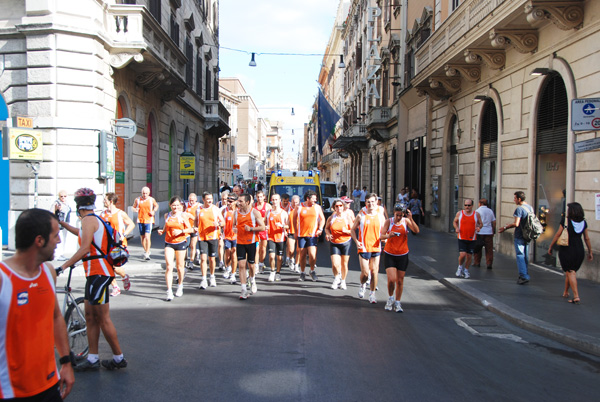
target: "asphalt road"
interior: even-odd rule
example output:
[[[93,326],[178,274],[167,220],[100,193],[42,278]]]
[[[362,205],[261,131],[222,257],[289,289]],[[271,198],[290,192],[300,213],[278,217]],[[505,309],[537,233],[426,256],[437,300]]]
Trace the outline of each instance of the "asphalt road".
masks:
[[[596,400],[600,387],[600,360],[515,327],[441,284],[411,264],[408,271],[403,298],[404,314],[385,312],[385,272],[381,270],[378,303],[374,305],[357,298],[358,284],[357,258],[353,253],[347,291],[329,289],[332,278],[328,250],[322,243],[319,247],[319,282],[298,282],[296,275],[284,268],[282,283],[267,283],[267,274],[259,277],[257,294],[244,301],[238,300],[240,285],[229,285],[218,274],[218,287],[199,291],[199,269],[186,276],[184,295],[169,303],[164,301],[165,291],[164,276],[157,272],[133,275],[131,291],[111,300],[111,313],[129,366],[124,370],[77,373],[74,390],[67,400],[76,401],[270,401],[537,401]],[[101,337],[100,359],[109,359],[112,352]],[[82,295],[83,278],[74,278],[74,290]]]

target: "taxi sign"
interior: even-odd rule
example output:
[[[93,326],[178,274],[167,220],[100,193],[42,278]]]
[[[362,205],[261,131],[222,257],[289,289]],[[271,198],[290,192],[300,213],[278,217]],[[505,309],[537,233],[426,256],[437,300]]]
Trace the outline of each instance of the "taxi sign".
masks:
[[[14,118],[13,119],[13,124],[15,127],[24,128],[28,128],[32,129],[33,127],[33,120],[32,118],[20,117],[16,117]]]
[[[600,130],[600,98],[586,98],[582,99],[573,99],[571,107],[571,127],[572,131],[593,131]]]

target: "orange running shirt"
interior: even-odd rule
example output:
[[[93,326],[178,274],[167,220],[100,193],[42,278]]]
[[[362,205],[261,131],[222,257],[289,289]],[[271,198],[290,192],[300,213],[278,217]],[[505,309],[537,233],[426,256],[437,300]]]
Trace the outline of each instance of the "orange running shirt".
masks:
[[[345,213],[340,216],[335,213],[331,217],[329,230],[332,236],[331,242],[337,244],[345,243],[351,239],[350,233],[345,233],[343,229],[350,230],[353,224],[349,223]]]
[[[165,242],[171,244],[178,244],[186,241],[188,235],[183,232],[177,235],[172,232],[177,229],[182,231],[186,228],[185,223],[185,219],[182,214],[172,215],[172,213],[169,213],[165,221],[164,231],[165,235]]]
[[[458,222],[459,228],[458,239],[463,240],[474,241],[476,238],[476,212],[474,212],[470,215],[465,214],[464,211],[460,211],[459,221]]]
[[[409,251],[407,241],[407,236],[408,232],[407,228],[406,219],[402,218],[400,222],[394,222],[393,216],[390,220],[390,224],[387,233],[398,233],[401,235],[391,237],[387,239],[384,250],[388,254],[398,256],[408,254]]]
[[[212,205],[208,208],[201,207],[197,209],[198,219],[198,225],[199,241],[218,240],[220,233],[220,229],[217,223],[220,212],[217,206]]]
[[[366,252],[381,252],[380,231],[385,221],[385,217],[383,214],[383,208],[377,208],[374,214],[370,215],[366,213],[366,210],[361,210],[359,214],[360,219],[359,234],[359,241],[363,243],[364,248],[358,250],[359,253]]]
[[[138,215],[138,223],[150,224],[154,224],[154,216],[149,214],[154,210],[154,206],[156,202],[153,197],[149,197],[145,200],[142,200],[140,197],[136,198],[138,207],[139,208]]]
[[[196,203],[193,207],[188,205],[184,211],[192,215],[192,218],[189,219],[190,227],[194,228],[195,224],[195,221],[197,217],[197,212],[201,205],[200,203]]]
[[[225,207],[222,209],[225,221],[224,234],[226,240],[234,241],[237,239],[237,235],[233,230],[233,221],[235,213],[235,210],[230,210],[229,208]]]
[[[94,214],[90,214],[83,218],[86,219],[97,219],[98,227],[94,233],[92,239],[94,244],[100,248],[102,252],[98,251],[94,245],[90,245],[89,253],[84,257],[101,256],[103,253],[108,251],[108,234],[104,224],[100,220],[101,218]],[[99,275],[103,276],[114,277],[115,275],[113,267],[105,258],[97,258],[91,260],[83,261],[83,266],[87,277],[94,275]],[[81,248],[82,232],[80,229],[78,237],[78,243]]]
[[[294,234],[296,229],[296,223],[297,209],[295,208],[294,210],[293,208],[289,214],[289,229],[286,231],[290,234]]]
[[[267,211],[266,215],[266,219],[268,231],[268,240],[276,242],[281,242],[285,241],[285,234],[286,232],[283,226],[287,220],[288,214],[283,209],[278,213],[276,213],[272,210]],[[281,226],[277,226],[278,222]]]
[[[269,205],[265,202],[262,207],[261,209],[254,207],[255,210],[259,211],[264,222],[266,227],[264,231],[259,232],[259,236],[262,236],[263,239],[266,239],[267,235],[267,232],[268,228],[266,224],[267,221],[265,219],[267,212],[271,209],[267,209],[267,205]]]
[[[120,239],[123,245],[123,246],[127,246],[127,239],[124,234],[126,227],[123,215],[125,212],[119,209],[113,214],[108,210],[103,211],[100,216],[103,219],[116,231],[120,234]]]
[[[255,243],[258,239],[257,232],[248,232],[244,230],[245,225],[252,227],[256,227],[256,220],[251,207],[249,211],[245,216],[238,210],[235,212],[237,225],[237,244],[251,244]]]
[[[303,203],[298,206],[297,211],[297,232],[299,237],[316,237],[316,232],[319,226],[319,221],[320,217],[317,208],[321,207],[314,203],[311,207],[305,206]]]
[[[39,274],[34,278],[25,278],[17,274],[4,263],[0,263],[0,274],[2,281],[0,292],[0,355],[0,399],[19,398],[28,397],[38,394],[55,385],[59,379],[54,350],[54,312],[56,300],[54,282],[51,272],[45,264],[41,265]]]

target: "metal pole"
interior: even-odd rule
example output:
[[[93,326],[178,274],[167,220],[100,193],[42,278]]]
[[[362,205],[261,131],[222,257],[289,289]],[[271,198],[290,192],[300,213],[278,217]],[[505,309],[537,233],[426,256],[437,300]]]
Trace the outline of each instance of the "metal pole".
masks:
[[[33,170],[34,178],[34,208],[37,208],[38,202],[38,180],[39,172],[38,172],[40,164],[39,162],[28,162],[26,166],[31,168]]]

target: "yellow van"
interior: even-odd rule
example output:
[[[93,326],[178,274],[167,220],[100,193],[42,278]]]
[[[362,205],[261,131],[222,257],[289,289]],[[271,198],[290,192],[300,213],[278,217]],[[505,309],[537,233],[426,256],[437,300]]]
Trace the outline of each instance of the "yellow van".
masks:
[[[317,202],[322,206],[322,200],[320,184],[318,172],[312,171],[299,171],[279,170],[271,175],[269,187],[268,200],[270,200],[272,194],[287,194],[291,197],[297,194],[300,198],[301,202],[304,202],[304,194],[309,190],[315,191],[317,195]]]

